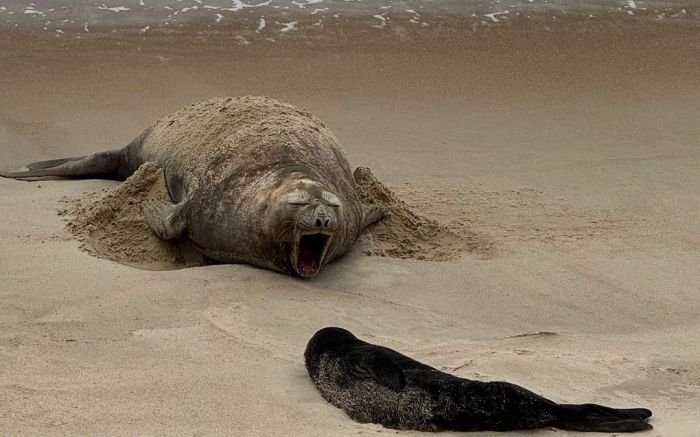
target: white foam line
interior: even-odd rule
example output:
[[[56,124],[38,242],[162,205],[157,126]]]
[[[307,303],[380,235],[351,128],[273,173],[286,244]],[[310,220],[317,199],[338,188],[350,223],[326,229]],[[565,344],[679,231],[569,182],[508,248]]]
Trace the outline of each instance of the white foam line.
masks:
[[[32,6],[27,6],[24,11],[24,14],[32,15],[36,15],[45,16],[45,13],[41,11],[35,9],[32,2]]]
[[[220,8],[216,6],[207,5],[204,5],[203,7],[204,9],[217,10]]]
[[[266,26],[266,22],[264,17],[261,17],[259,21],[258,26],[256,30],[257,33],[261,32]]]
[[[199,7],[197,6],[193,6],[191,7],[186,7],[179,10],[173,13],[175,14],[172,15],[177,15],[180,13],[186,13],[186,12],[194,10],[195,11],[199,9]]]
[[[225,16],[219,13],[217,13],[216,16],[215,22],[218,23],[220,23],[224,17]]]
[[[144,6],[145,5],[144,0],[139,0],[139,4],[140,6]]]
[[[138,31],[143,34],[144,34],[148,31],[150,30],[150,25],[148,25]]]
[[[383,13],[378,15],[373,15],[373,17],[378,19],[382,22],[381,23],[377,25],[373,25],[372,27],[377,28],[383,28],[386,26],[386,22],[387,20],[385,16],[386,12]]]
[[[507,9],[506,11],[490,13],[491,14],[485,14],[484,16],[491,19],[494,22],[498,22],[500,21],[496,18],[496,14],[497,15],[509,14],[510,13]]]
[[[325,0],[305,0],[304,2],[300,2],[296,1],[293,0],[292,3],[296,5],[300,8],[305,8],[307,5],[316,4],[323,2]]]
[[[86,22],[85,21],[84,26],[83,28],[85,32],[89,32],[88,23]]]
[[[297,21],[291,21],[293,22],[284,23],[280,23],[278,24],[283,24],[284,26],[280,31],[280,32],[285,33],[294,30],[296,30],[296,27],[298,23]]]
[[[130,11],[130,8],[129,8],[125,6],[107,7],[107,6],[103,4],[100,6],[98,6],[98,9],[103,10],[108,10],[114,12],[119,12]]]
[[[627,0],[627,6],[631,9],[638,9],[638,8],[634,0]]]
[[[232,0],[233,6],[229,8],[221,8],[221,10],[227,11],[231,11],[235,12],[240,10],[244,8],[250,8],[266,6],[270,5],[271,1],[272,0],[268,0],[264,2],[256,4],[249,4],[245,3],[241,0]]]
[[[309,14],[314,15],[315,15],[321,12],[325,12],[329,10],[329,8],[316,8]]]

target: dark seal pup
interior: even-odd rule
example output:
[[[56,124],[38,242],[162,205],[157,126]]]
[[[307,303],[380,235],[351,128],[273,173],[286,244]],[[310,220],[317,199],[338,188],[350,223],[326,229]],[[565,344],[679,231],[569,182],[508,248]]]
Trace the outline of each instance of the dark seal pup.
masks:
[[[154,123],[124,148],[83,157],[50,160],[27,165],[28,170],[17,172],[0,172],[0,176],[21,179],[44,177],[125,179],[147,160],[163,168],[167,186],[172,202],[149,202],[142,209],[149,226],[161,239],[168,240],[187,236],[206,257],[225,263],[246,263],[304,277],[316,276],[324,265],[348,251],[365,228],[382,217],[382,211],[375,207],[364,207],[360,202],[351,170],[344,152],[327,126],[304,109],[266,97],[244,97],[240,98],[216,98],[188,106]]]
[[[634,432],[653,428],[646,420],[653,414],[647,409],[616,409],[594,404],[558,404],[516,385],[505,382],[479,382],[456,377],[416,361],[393,350],[364,342],[345,329],[332,327],[319,330],[308,343],[305,353],[305,363],[310,377],[326,400],[345,411],[352,419],[364,423],[377,423],[392,429],[428,431],[452,430],[459,431],[501,431],[547,427],[555,427],[567,430],[601,432]]]

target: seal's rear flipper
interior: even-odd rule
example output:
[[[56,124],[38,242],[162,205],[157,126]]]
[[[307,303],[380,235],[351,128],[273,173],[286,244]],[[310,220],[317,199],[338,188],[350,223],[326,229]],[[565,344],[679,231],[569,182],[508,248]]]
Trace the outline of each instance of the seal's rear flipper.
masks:
[[[646,420],[653,414],[650,410],[642,408],[628,409],[617,409],[595,404],[589,404],[573,405],[559,404],[557,410],[557,420],[554,426],[562,429],[578,431],[595,432],[634,432],[648,430],[654,428]]]
[[[84,157],[59,159],[32,163],[27,166],[29,170],[16,172],[8,172],[0,171],[0,176],[22,180],[28,180],[41,177],[82,178],[123,179],[123,150],[112,150],[98,153]]]
[[[70,161],[74,161],[75,160],[84,158],[84,156],[79,157],[75,157],[55,159],[35,162],[31,163],[26,166],[29,170],[33,170],[44,169],[58,166],[59,165],[64,164]]]
[[[177,204],[171,202],[149,199],[142,205],[142,212],[149,226],[158,237],[163,240],[170,240],[178,238],[183,234],[187,226],[186,211],[187,202],[183,201]]]

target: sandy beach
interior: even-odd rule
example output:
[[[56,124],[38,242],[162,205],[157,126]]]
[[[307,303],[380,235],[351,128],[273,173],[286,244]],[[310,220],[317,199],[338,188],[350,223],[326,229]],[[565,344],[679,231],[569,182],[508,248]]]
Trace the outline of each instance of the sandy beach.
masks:
[[[0,431],[9,435],[269,435],[334,436],[397,433],[377,425],[356,423],[322,399],[305,372],[302,355],[306,342],[318,328],[342,325],[368,341],[383,344],[467,379],[512,381],[558,402],[647,407],[654,411],[652,436],[696,436],[700,419],[700,77],[698,10],[671,2],[659,2],[672,9],[662,21],[654,11],[624,8],[597,21],[598,11],[550,12],[498,21],[448,9],[422,12],[435,20],[412,30],[395,18],[383,29],[361,28],[352,20],[329,28],[335,38],[302,27],[310,15],[300,17],[295,31],[255,37],[260,15],[244,19],[251,29],[237,33],[230,14],[213,30],[198,17],[169,33],[147,23],[90,23],[88,33],[79,19],[59,33],[0,15],[0,152],[2,168],[17,168],[29,162],[122,147],[155,120],[187,104],[215,96],[268,95],[305,107],[330,125],[354,166],[366,166],[417,213],[481,238],[490,249],[439,262],[365,255],[361,244],[314,279],[303,280],[244,265],[220,265],[160,271],[145,270],[92,256],[66,231],[61,199],[112,187],[119,183],[101,180],[23,182],[0,178]],[[548,429],[512,435],[579,435]]]

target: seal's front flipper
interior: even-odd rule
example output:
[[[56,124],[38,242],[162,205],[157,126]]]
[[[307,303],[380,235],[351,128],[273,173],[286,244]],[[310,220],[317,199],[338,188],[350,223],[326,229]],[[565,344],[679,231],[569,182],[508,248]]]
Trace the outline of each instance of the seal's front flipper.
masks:
[[[390,354],[380,350],[357,350],[345,356],[343,360],[346,370],[356,377],[373,379],[380,384],[394,391],[400,391],[406,386],[406,380],[403,371],[392,358]]]
[[[158,237],[163,240],[170,240],[178,238],[183,234],[186,228],[186,202],[184,201],[177,204],[170,202],[151,199],[147,199],[142,206],[142,212],[149,226]]]
[[[363,218],[362,225],[362,231],[366,230],[370,226],[374,224],[379,221],[386,216],[386,211],[384,208],[377,205],[362,205]]]

